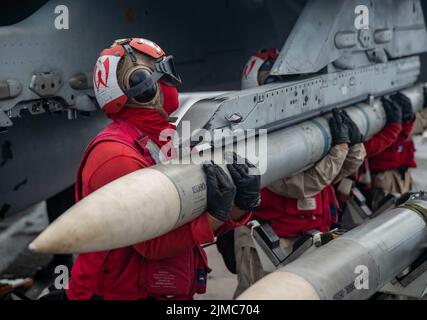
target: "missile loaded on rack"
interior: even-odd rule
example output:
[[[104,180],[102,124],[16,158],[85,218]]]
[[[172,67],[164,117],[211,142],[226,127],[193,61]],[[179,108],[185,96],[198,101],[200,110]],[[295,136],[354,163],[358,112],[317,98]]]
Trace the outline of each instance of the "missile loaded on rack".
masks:
[[[420,1],[327,1],[309,1],[282,49],[270,73],[270,83],[253,89],[223,93],[216,96],[200,94],[194,99],[187,95],[183,107],[187,112],[179,118],[177,132],[184,132],[187,128],[191,134],[181,135],[174,141],[179,158],[137,171],[114,181],[86,197],[61,216],[30,244],[30,249],[40,252],[71,253],[97,251],[123,247],[160,236],[194,219],[206,210],[206,183],[200,160],[205,154],[221,160],[227,148],[231,148],[243,157],[258,165],[263,186],[307,168],[323,157],[329,151],[331,138],[327,119],[332,108],[345,108],[360,129],[365,139],[380,131],[385,124],[385,113],[379,97],[400,91],[409,97],[416,111],[424,106],[424,85],[417,82],[421,66],[418,54],[427,51],[427,35]],[[372,280],[378,287],[401,271],[402,264],[408,265],[416,259],[426,237],[425,221],[417,214],[407,208],[398,209],[359,228],[370,231],[365,234],[355,231],[326,246],[322,250],[345,261],[361,261],[382,270],[372,274]],[[243,294],[242,298],[282,298],[288,287],[307,294],[300,297],[321,298],[333,298],[347,279],[347,273],[336,286],[321,282],[322,274],[312,274],[300,265],[319,256],[318,252],[296,261],[283,272],[277,271]],[[396,238],[386,233],[393,232],[403,218],[408,233],[398,235],[406,242],[410,233],[418,236],[416,243],[410,241],[410,254],[402,255],[402,250],[385,251],[375,238],[381,229],[384,244],[394,248]],[[354,12],[355,5],[362,5],[369,13],[371,22],[367,28],[355,29]],[[218,145],[225,137],[215,138],[216,129],[235,138],[236,131],[245,133],[225,145]],[[258,291],[267,283],[289,279],[272,291]],[[213,139],[200,141],[208,132]],[[425,208],[425,200],[417,200],[419,205]],[[363,297],[359,294],[349,293],[349,297]],[[188,146],[194,152],[184,152]]]

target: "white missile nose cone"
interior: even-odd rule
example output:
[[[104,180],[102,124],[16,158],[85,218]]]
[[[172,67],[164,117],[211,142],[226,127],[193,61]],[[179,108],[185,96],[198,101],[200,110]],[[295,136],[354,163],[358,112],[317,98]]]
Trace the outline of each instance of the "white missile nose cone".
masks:
[[[28,249],[33,252],[37,252],[37,247],[33,242],[29,244]]]
[[[48,230],[43,232],[39,235],[28,245],[28,249],[32,252],[39,253],[50,253],[50,249],[54,253],[63,253],[61,252],[57,252],[58,249],[57,244],[62,242],[58,241],[58,240],[55,236],[51,238],[51,234],[50,230]],[[54,240],[51,243],[47,240]],[[59,251],[61,251],[62,247],[61,246]],[[47,236],[46,238],[46,234],[47,232]]]
[[[29,246],[29,250],[41,253],[50,253],[59,254],[93,252],[108,250],[124,247],[155,238],[172,230],[177,223],[181,208],[180,197],[174,183],[164,174],[157,170],[146,168],[134,172],[110,183],[84,198],[64,213],[44,230]]]

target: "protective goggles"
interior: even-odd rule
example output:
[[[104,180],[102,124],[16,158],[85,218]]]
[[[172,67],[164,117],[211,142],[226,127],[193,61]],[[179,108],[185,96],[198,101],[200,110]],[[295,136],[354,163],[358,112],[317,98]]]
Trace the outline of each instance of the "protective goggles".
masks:
[[[156,61],[155,65],[155,69],[149,77],[146,77],[146,79],[138,84],[126,90],[126,95],[131,98],[142,95],[145,92],[152,89],[155,85],[158,80],[162,79],[167,85],[176,86],[181,84],[181,78],[177,73],[173,61],[173,56],[163,56]]]

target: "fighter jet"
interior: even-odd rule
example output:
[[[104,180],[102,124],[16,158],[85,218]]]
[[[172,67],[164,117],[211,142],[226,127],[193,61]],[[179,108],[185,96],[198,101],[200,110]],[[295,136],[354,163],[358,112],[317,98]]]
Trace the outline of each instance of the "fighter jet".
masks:
[[[274,46],[282,44],[303,8],[305,1],[246,0],[232,1],[227,0],[215,1],[130,1],[122,2],[111,0],[99,2],[76,0],[34,1],[16,1],[0,12],[0,125],[0,195],[0,219],[9,216],[43,200],[53,197],[73,184],[80,159],[87,144],[110,120],[98,111],[94,97],[92,85],[92,72],[99,52],[116,39],[132,36],[139,36],[155,40],[169,54],[173,54],[184,84],[179,91],[223,90],[238,89],[242,67],[247,56],[261,46]],[[194,99],[187,95],[182,95],[182,102]]]
[[[209,98],[201,96],[181,118],[190,121],[194,129],[268,129],[267,169],[261,175],[261,185],[266,186],[278,179],[289,176],[315,163],[329,150],[331,137],[325,116],[333,107],[346,108],[366,138],[378,132],[385,125],[385,113],[378,97],[404,89],[416,110],[424,105],[423,85],[416,84],[421,71],[420,54],[427,51],[427,34],[420,1],[400,1],[394,0],[370,1],[360,0],[332,1],[310,0],[306,5],[281,51],[270,73],[271,83],[251,89],[225,93]],[[243,298],[283,298],[286,292],[297,292],[304,285],[308,297],[326,299],[347,299],[368,298],[378,290],[399,277],[399,287],[387,290],[407,291],[414,284],[417,297],[424,295],[426,277],[425,244],[427,233],[425,219],[427,204],[425,194],[421,193],[399,207],[369,221],[321,249],[281,268],[255,285]],[[206,205],[206,188],[197,188],[207,183],[200,164],[182,165],[161,163],[149,168],[139,170],[114,181],[84,198],[41,234],[29,247],[34,251],[63,253],[88,252],[118,248],[154,238],[182,225],[205,211]],[[350,281],[358,265],[366,265],[376,272],[368,278],[374,285],[367,291],[361,291]],[[289,286],[289,272],[303,279],[300,286]],[[254,136],[246,140],[246,147],[252,149],[261,136]],[[269,290],[275,282],[284,285],[277,290]],[[213,154],[221,153],[222,149],[211,145]],[[313,268],[313,260],[320,268]],[[274,266],[281,267],[283,260]],[[185,141],[179,140],[181,148]]]

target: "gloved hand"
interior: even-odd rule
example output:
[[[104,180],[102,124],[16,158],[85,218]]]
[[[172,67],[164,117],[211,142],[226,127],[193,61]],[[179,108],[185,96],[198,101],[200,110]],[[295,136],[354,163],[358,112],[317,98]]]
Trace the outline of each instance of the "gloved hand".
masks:
[[[207,210],[210,215],[219,220],[225,222],[233,205],[233,201],[236,193],[236,188],[230,179],[223,170],[217,165],[212,162],[210,163],[205,163],[203,166],[206,176],[207,192]]]
[[[344,122],[348,125],[349,129],[350,143],[351,146],[358,144],[360,144],[363,140],[363,136],[360,131],[356,123],[353,121],[345,110],[342,111],[342,116],[344,120]]]
[[[233,160],[233,164],[227,164],[227,167],[231,175],[235,185],[237,189],[235,200],[235,205],[242,210],[247,211],[253,211],[259,206],[260,202],[260,175],[249,174],[249,168],[255,168],[255,166],[246,159],[241,158],[235,153],[232,154]]]
[[[329,123],[332,139],[332,146],[335,146],[341,144],[349,144],[350,142],[350,136],[349,127],[345,122],[342,116],[340,111],[336,109],[335,108],[332,112],[333,116],[329,119]]]
[[[397,104],[391,100],[385,97],[382,97],[381,102],[382,100],[383,107],[385,111],[387,119],[387,124],[395,123],[400,124],[402,123],[402,111],[398,104]]]
[[[400,106],[402,111],[402,121],[403,123],[412,121],[414,117],[414,113],[411,100],[405,95],[403,93],[399,92],[395,94],[391,96],[390,95],[391,100]]]

